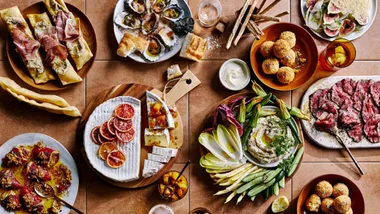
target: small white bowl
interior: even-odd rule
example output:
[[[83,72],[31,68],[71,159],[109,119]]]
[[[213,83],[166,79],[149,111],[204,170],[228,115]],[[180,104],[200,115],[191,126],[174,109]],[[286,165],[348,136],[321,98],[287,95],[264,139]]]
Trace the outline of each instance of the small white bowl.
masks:
[[[155,210],[156,212],[157,208],[161,207],[165,209],[166,209],[167,213],[175,214],[174,213],[174,211],[167,205],[163,204],[159,204],[151,208],[148,214],[153,214]]]
[[[240,59],[236,58],[233,58],[228,60],[223,63],[219,70],[219,79],[222,85],[227,89],[234,91],[239,91],[245,88],[249,83],[251,79],[251,73],[247,63]],[[223,75],[226,71],[226,66],[231,63],[235,63],[239,65],[241,65],[240,66],[245,74],[246,74],[246,79],[242,82],[240,86],[235,88],[230,87],[223,79]]]

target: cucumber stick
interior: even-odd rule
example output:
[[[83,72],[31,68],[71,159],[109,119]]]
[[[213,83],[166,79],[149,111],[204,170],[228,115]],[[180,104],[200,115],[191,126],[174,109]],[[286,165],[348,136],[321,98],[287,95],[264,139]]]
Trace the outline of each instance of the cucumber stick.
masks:
[[[273,186],[273,191],[274,195],[278,196],[279,194],[279,184],[277,181]]]
[[[302,148],[299,148],[294,159],[292,163],[292,165],[288,172],[287,173],[287,177],[291,176],[293,174],[299,163],[304,151],[304,147],[300,147]]]
[[[260,193],[274,184],[276,181],[277,180],[273,179],[268,183],[263,183],[255,187],[248,192],[248,196],[250,196],[251,197],[256,195]]]

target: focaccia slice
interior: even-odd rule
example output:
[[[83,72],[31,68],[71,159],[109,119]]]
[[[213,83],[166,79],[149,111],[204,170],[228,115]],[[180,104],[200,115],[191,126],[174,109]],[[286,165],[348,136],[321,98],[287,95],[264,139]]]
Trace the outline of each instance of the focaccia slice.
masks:
[[[44,65],[42,58],[39,52],[40,43],[34,39],[31,31],[28,25],[22,15],[18,7],[15,6],[7,9],[0,10],[0,15],[3,20],[6,24],[9,31],[13,39],[13,43],[14,43],[16,47],[16,51],[18,52],[27,68],[31,76],[36,84],[41,84],[56,79],[51,70]]]
[[[66,85],[74,83],[81,82],[82,78],[78,75],[71,64],[67,58],[67,51],[66,47],[61,44],[58,40],[58,36],[55,28],[52,24],[46,12],[40,14],[28,14],[27,16],[31,25],[34,30],[34,33],[36,37],[41,44],[45,51],[47,56],[47,62],[57,74],[63,85]]]
[[[59,41],[65,41],[68,50],[75,63],[78,70],[82,68],[93,56],[93,55],[87,43],[83,37],[80,27],[80,22],[79,18],[75,18],[73,14],[69,11],[63,0],[44,0],[44,3],[48,11],[53,18],[55,24],[57,29]]]

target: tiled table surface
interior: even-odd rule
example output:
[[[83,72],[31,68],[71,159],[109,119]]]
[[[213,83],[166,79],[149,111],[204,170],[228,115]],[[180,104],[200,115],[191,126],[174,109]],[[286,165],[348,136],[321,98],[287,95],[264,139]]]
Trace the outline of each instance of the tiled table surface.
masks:
[[[184,174],[190,180],[190,189],[186,197],[178,202],[169,204],[176,213],[184,214],[197,207],[206,207],[213,213],[267,213],[274,196],[265,202],[260,197],[253,203],[247,199],[237,206],[232,202],[223,206],[225,198],[212,195],[220,188],[213,184],[204,169],[199,166],[199,146],[197,140],[198,135],[202,129],[202,124],[206,116],[221,100],[234,93],[223,88],[217,78],[218,69],[225,59],[236,57],[244,59],[248,62],[252,38],[246,37],[238,45],[227,52],[223,47],[208,51],[203,62],[195,63],[176,57],[166,62],[149,65],[144,65],[119,58],[115,53],[117,45],[112,31],[112,13],[117,0],[66,0],[84,11],[95,28],[98,46],[95,64],[84,82],[57,94],[63,97],[71,104],[83,111],[87,103],[100,92],[114,85],[132,82],[150,85],[162,90],[166,79],[164,73],[169,64],[179,63],[182,68],[189,67],[203,83],[179,101],[177,106],[182,117],[185,135],[181,156],[173,168],[178,170],[182,168],[187,160],[191,159],[191,164]],[[159,196],[156,190],[156,185],[134,190],[122,189],[108,184],[96,176],[85,163],[80,153],[82,143],[80,139],[76,139],[76,130],[79,120],[47,113],[18,102],[5,92],[0,90],[0,142],[2,143],[16,135],[29,132],[39,132],[52,136],[63,144],[73,155],[79,167],[80,175],[80,187],[75,206],[89,214],[116,213],[147,213],[151,206],[160,203],[165,203]],[[299,192],[308,181],[319,175],[330,173],[342,174],[355,181],[362,191],[366,202],[366,214],[378,213],[380,197],[380,149],[353,150],[354,154],[360,162],[366,173],[363,177],[358,176],[355,168],[344,151],[328,150],[316,146],[306,139],[306,148],[302,165],[293,178],[286,183],[286,188],[281,190],[280,195],[286,195],[293,203],[292,209],[288,209],[287,213],[295,213],[295,205]],[[380,41],[379,32],[380,16],[377,16],[372,28],[362,37],[354,41],[357,51],[357,59],[352,66],[332,74],[318,70],[310,81],[303,87],[292,92],[273,92],[288,103],[297,106],[305,90],[316,80],[328,75],[351,76],[380,75]],[[300,13],[298,0],[282,0],[269,14],[273,15],[287,10],[291,13],[281,19],[304,26]],[[5,52],[5,41],[7,34],[2,22],[0,28],[0,76],[8,76],[24,87],[29,88],[14,73],[7,60]],[[232,17],[235,11],[243,4],[244,0],[221,0],[223,7],[223,14]],[[22,9],[39,0],[0,0],[0,9],[16,5]],[[199,0],[188,0],[195,17]],[[314,37],[320,51],[328,44]],[[203,36],[207,36],[209,32],[196,27],[195,31]],[[227,34],[218,41],[226,41]],[[273,1],[268,0],[267,5]]]

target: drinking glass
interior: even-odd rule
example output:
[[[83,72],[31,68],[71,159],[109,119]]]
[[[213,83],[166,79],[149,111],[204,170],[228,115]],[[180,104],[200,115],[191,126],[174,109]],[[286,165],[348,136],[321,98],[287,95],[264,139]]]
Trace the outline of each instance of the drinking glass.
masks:
[[[218,21],[220,17],[222,12],[222,8],[221,3],[217,0],[202,0],[199,5],[198,8],[198,16],[200,24],[204,27],[211,27],[215,25]]]
[[[319,59],[320,65],[321,68],[328,71],[336,71],[342,68],[348,67],[348,66],[352,64],[356,57],[356,50],[352,42],[346,39],[342,38],[338,38],[331,42],[325,49],[321,54]]]

